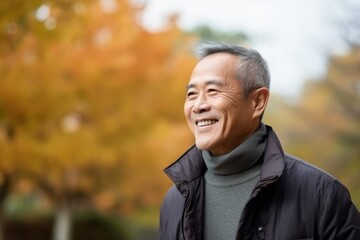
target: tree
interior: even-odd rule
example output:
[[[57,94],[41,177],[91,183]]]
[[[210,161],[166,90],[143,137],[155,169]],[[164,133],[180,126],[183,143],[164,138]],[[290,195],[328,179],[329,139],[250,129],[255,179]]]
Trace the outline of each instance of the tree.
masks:
[[[171,150],[184,148],[188,143],[188,136],[181,131],[185,125],[180,109],[185,85],[194,61],[189,49],[193,42],[192,37],[182,35],[175,22],[170,22],[168,30],[158,33],[150,33],[136,21],[142,10],[124,0],[112,1],[83,0],[74,2],[65,0],[53,2],[34,1],[16,8],[18,1],[5,1],[1,7],[3,15],[0,25],[1,32],[0,85],[0,136],[0,147],[4,152],[0,172],[4,175],[16,173],[30,180],[51,199],[57,211],[54,226],[54,240],[71,239],[71,213],[82,206],[90,205],[124,212],[150,205],[158,205],[161,200],[160,191],[165,188],[161,177],[152,173],[160,171],[164,163],[160,156],[172,156]],[[179,143],[164,150],[163,146],[173,134],[180,134]],[[7,184],[4,177],[0,182],[4,190]]]

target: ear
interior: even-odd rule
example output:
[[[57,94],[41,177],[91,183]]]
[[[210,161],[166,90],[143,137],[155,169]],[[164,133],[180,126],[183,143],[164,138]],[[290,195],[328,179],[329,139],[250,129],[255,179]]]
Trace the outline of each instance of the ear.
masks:
[[[267,105],[269,97],[269,89],[262,87],[263,88],[256,89],[253,93],[253,104],[254,110],[253,115],[253,119],[259,118],[261,119]]]

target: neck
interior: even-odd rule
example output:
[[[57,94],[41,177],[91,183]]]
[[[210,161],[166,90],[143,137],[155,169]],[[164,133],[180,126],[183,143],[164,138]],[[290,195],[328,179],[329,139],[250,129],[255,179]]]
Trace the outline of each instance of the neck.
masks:
[[[261,157],[265,149],[266,145],[266,141],[267,133],[265,125],[261,124],[258,130],[249,137],[241,144],[229,153],[222,155],[217,156],[213,156],[209,151],[201,151],[206,165],[209,171],[219,175],[229,175],[238,173],[246,170],[253,166]]]

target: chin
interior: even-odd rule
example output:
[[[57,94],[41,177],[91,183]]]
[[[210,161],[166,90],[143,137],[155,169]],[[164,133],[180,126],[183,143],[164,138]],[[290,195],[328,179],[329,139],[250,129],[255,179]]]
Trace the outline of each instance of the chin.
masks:
[[[206,147],[203,143],[195,142],[196,147],[200,149],[201,150],[206,150]]]
[[[205,150],[204,151],[210,150],[211,146],[211,144],[204,142],[196,141],[195,145],[197,145],[195,146],[201,150]]]

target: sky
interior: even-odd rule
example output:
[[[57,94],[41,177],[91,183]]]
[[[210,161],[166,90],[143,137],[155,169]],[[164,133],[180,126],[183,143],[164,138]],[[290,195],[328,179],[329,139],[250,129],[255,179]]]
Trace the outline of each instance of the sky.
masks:
[[[346,50],[340,39],[336,21],[345,14],[340,5],[341,0],[223,0],[219,1],[213,0],[148,0],[141,20],[143,25],[154,32],[166,28],[168,15],[177,13],[179,15],[178,24],[183,30],[189,30],[200,25],[206,25],[216,30],[227,32],[243,32],[250,37],[251,41],[249,47],[259,51],[268,63],[271,75],[271,91],[294,100],[299,97],[305,80],[320,78],[326,71],[327,56],[331,53],[339,54]]]

